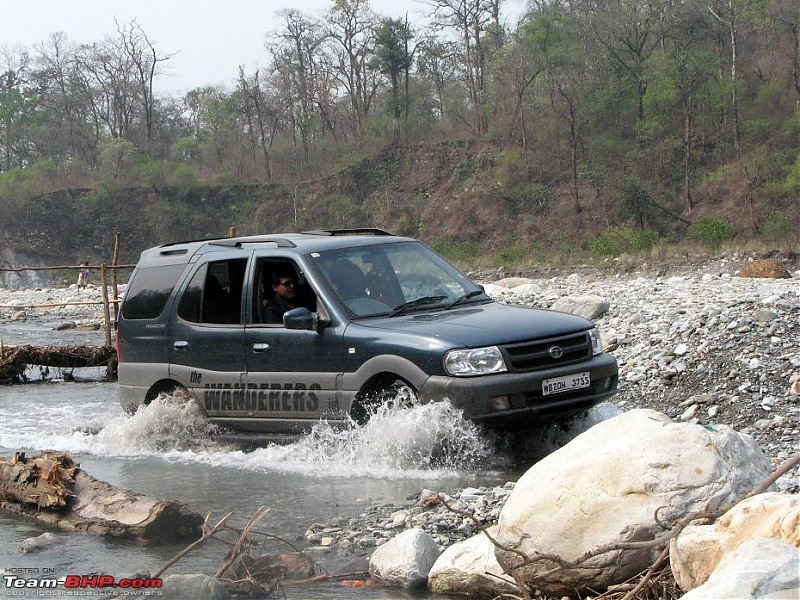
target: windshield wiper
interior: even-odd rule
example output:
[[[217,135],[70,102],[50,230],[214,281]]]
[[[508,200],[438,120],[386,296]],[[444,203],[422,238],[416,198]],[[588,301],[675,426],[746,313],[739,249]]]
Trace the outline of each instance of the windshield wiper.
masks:
[[[397,306],[389,313],[388,317],[393,317],[402,314],[411,309],[435,303],[448,297],[444,295],[439,295],[435,296],[425,296],[401,304]]]
[[[448,309],[465,302],[470,299],[474,297],[486,293],[481,289],[472,291],[460,296],[448,304],[444,309]]]

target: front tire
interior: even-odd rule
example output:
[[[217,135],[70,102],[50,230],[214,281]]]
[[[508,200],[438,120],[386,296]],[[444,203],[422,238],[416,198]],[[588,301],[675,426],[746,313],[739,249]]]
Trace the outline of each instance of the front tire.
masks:
[[[398,378],[393,380],[387,379],[380,383],[371,387],[360,395],[354,404],[350,414],[354,422],[359,425],[364,425],[380,408],[391,408],[397,406],[404,408],[412,407],[417,401],[416,389],[404,380]]]

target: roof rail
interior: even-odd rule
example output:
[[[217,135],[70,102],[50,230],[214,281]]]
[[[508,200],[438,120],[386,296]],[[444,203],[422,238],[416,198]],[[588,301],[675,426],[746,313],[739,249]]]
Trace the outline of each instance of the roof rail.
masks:
[[[265,243],[273,243],[280,248],[292,248],[296,247],[296,244],[287,238],[270,236],[253,236],[255,237],[241,238],[223,238],[214,240],[209,242],[210,245],[224,246],[229,247],[241,247],[246,244]]]
[[[302,232],[303,234],[312,235],[332,236],[345,235],[364,235],[387,236],[391,236],[395,235],[380,228],[344,228],[342,229],[330,229],[306,231]]]

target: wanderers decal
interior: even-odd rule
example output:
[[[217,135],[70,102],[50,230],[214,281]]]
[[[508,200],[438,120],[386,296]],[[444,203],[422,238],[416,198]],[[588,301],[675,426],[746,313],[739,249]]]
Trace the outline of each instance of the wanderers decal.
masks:
[[[320,384],[314,383],[307,387],[304,383],[276,383],[249,384],[245,387],[238,384],[223,383],[215,384],[206,384],[203,394],[203,403],[206,411],[292,412],[318,412],[320,403],[316,392],[321,390]]]

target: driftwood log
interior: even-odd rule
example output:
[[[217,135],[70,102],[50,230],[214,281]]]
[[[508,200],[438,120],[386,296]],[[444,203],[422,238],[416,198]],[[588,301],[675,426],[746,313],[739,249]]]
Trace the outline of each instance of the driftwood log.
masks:
[[[47,451],[35,457],[26,458],[24,453],[17,453],[9,460],[0,458],[0,509],[63,528],[147,543],[175,542],[198,537],[202,532],[203,519],[198,513],[182,503],[151,498],[134,492],[118,488],[96,479],[81,469],[65,452]]]
[[[29,365],[36,365],[60,368],[73,368],[107,366],[111,375],[115,370],[116,352],[113,346],[72,345],[60,346],[45,346],[19,345],[0,347],[0,384],[19,383],[25,381],[25,371]]]

